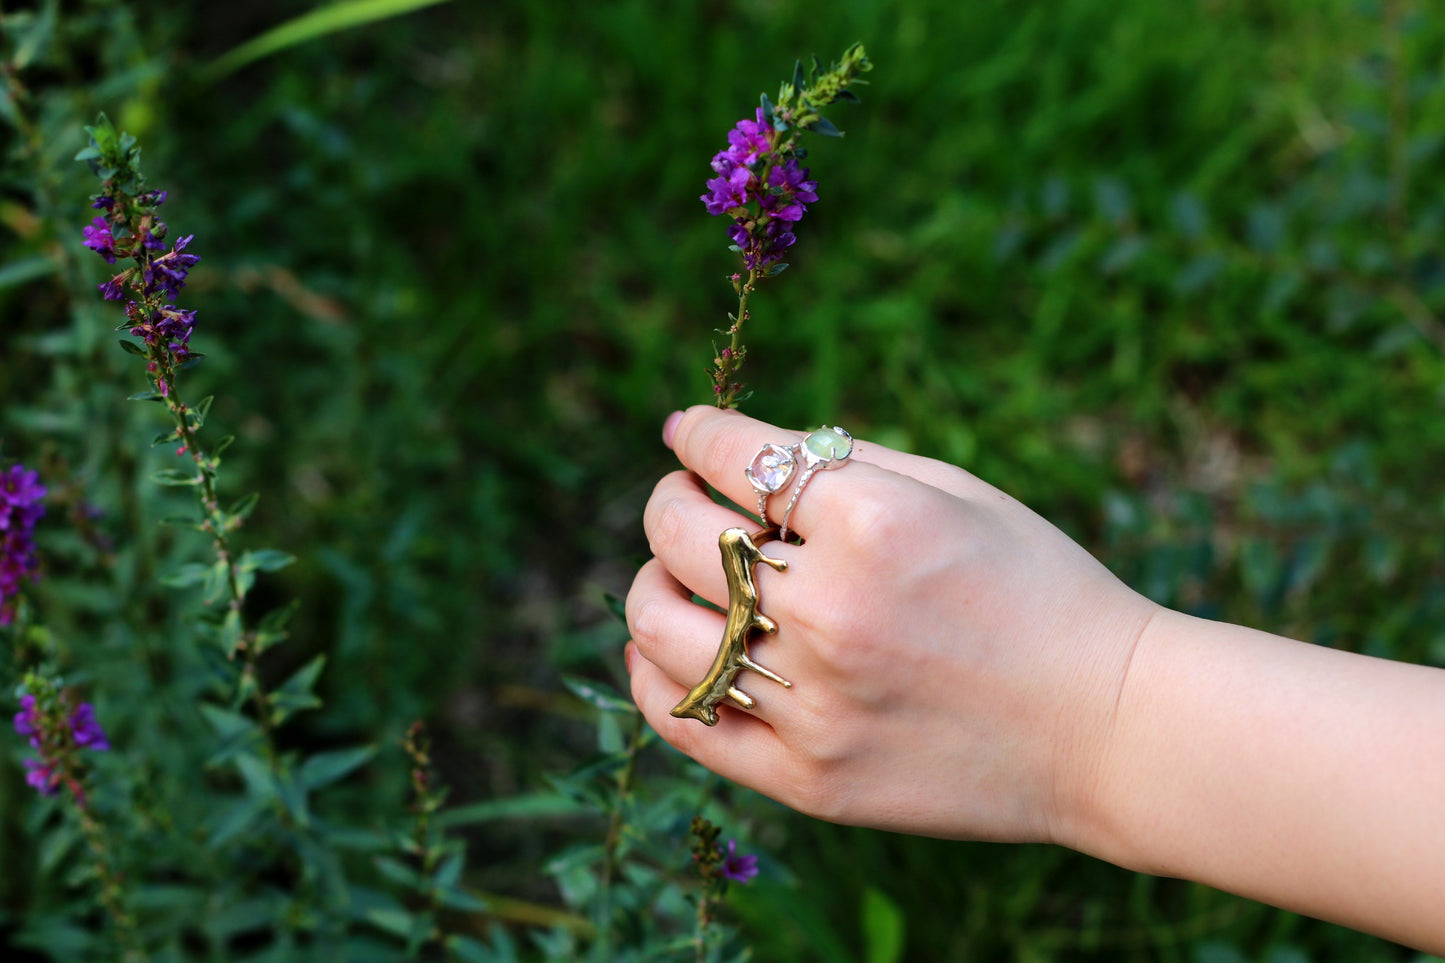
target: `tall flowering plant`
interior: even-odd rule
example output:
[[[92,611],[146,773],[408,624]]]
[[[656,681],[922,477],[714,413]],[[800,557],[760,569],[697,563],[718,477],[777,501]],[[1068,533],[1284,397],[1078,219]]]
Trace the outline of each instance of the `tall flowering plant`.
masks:
[[[855,44],[835,64],[824,70],[815,58],[810,72],[797,62],[792,80],[782,85],[775,104],[764,93],[753,117],[741,120],[728,134],[728,146],[712,157],[713,178],[706,181],[707,192],[700,197],[710,215],[729,217],[731,249],[741,257],[742,269],[729,277],[738,301],[737,313],[729,315],[728,344],[716,353],[712,375],[714,396],[718,408],[737,407],[743,386],[736,378],[746,356],[741,329],[749,317],[749,300],[761,279],[775,277],[789,266],[783,258],[796,241],[795,228],[807,212],[807,205],[818,201],[817,183],[801,163],[807,156],[798,139],[805,131],[839,138],[843,134],[821,111],[837,102],[858,102],[850,87],[863,82],[857,75],[872,69],[862,44]]]

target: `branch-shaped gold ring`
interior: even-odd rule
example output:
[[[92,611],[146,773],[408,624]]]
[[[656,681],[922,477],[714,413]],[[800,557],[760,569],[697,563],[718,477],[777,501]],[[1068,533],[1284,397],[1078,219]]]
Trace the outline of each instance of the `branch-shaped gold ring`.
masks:
[[[792,683],[755,662],[749,656],[748,639],[755,630],[773,634],[778,624],[758,610],[758,596],[754,572],[757,563],[767,564],[782,573],[788,568],[785,561],[767,556],[757,547],[757,543],[776,537],[779,530],[770,528],[750,535],[742,528],[730,528],[719,536],[719,546],[729,591],[729,603],[725,631],[712,666],[707,674],[670,713],[675,717],[696,719],[711,727],[717,723],[717,705],[727,697],[743,708],[754,708],[755,700],[735,686],[736,675],[745,667],[791,689]]]

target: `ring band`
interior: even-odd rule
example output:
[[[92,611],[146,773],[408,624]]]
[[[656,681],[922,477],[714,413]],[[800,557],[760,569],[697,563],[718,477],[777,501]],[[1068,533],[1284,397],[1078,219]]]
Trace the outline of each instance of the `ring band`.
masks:
[[[803,472],[789,501],[780,530],[779,539],[786,540],[790,517],[807,483],[817,471],[837,468],[846,462],[853,450],[853,439],[850,433],[838,426],[824,426],[806,436],[797,449],[795,459],[803,464]]]

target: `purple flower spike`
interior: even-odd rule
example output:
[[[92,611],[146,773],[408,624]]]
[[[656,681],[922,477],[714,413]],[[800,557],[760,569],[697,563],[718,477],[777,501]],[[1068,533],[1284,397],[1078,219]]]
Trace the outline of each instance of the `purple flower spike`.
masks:
[[[47,490],[39,482],[38,474],[16,464],[7,471],[0,471],[0,625],[9,625],[14,615],[14,598],[19,592],[22,580],[33,577],[39,566],[33,539],[34,525],[44,513],[43,499]]]
[[[728,844],[722,863],[721,874],[727,879],[740,884],[746,884],[759,874],[756,855],[738,855],[736,851],[736,839],[731,839]]]

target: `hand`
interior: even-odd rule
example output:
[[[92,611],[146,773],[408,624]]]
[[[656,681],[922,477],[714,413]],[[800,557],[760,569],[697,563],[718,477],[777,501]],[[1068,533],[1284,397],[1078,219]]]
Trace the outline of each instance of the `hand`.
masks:
[[[1017,501],[958,468],[858,440],[848,465],[815,475],[797,504],[791,523],[806,544],[763,543],[764,552],[789,563],[786,573],[757,565],[759,610],[779,624],[776,635],[754,635],[752,658],[795,684],[791,690],[745,670],[736,682],[758,702],[752,711],[723,703],[715,729],[669,711],[708,670],[722,635],[725,616],[692,602],[693,593],[725,609],[728,601],[717,541],[722,530],[758,525],[710,498],[707,484],[742,506],[756,503],[742,470],[765,443],[792,444],[803,436],[727,411],[699,406],[669,421],[670,443],[687,469],[662,478],[646,508],[644,524],[655,557],[639,571],[627,600],[632,695],[661,737],[708,768],[801,811],[833,821],[945,837],[1071,843],[1091,804],[1133,647],[1158,607],[1130,590],[1065,535]],[[770,518],[778,522],[790,490],[770,500]]]

